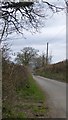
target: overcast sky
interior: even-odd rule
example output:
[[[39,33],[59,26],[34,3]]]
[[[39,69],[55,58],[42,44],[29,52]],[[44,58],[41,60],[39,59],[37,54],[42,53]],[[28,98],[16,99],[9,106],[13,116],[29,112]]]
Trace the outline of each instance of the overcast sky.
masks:
[[[32,35],[30,32],[26,31],[25,32],[24,37],[23,37],[20,35],[14,34],[10,36],[10,44],[12,44],[11,48],[14,53],[17,53],[18,52],[25,47],[32,47],[36,49],[38,49],[40,54],[45,53],[46,55],[46,45],[48,41],[49,45],[49,55],[51,54],[53,56],[52,61],[52,63],[55,63],[66,59],[66,14],[63,12],[59,13],[54,14],[51,18],[50,16],[46,21],[45,19],[45,25],[44,27],[40,29],[38,33]],[[50,1],[52,0],[48,0]]]

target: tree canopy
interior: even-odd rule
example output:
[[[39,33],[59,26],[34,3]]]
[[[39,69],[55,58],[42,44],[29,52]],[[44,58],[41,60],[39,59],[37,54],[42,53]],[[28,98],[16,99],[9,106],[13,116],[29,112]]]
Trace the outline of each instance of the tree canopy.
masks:
[[[2,41],[3,37],[5,37],[9,34],[15,32],[13,31],[23,34],[23,30],[25,29],[26,30],[31,30],[31,31],[35,29],[37,32],[38,27],[41,26],[41,18],[46,18],[46,15],[47,9],[50,9],[53,13],[58,12],[61,10],[62,10],[66,9],[63,7],[57,6],[48,2],[49,1],[43,1],[40,5],[39,1],[38,3],[34,2],[11,2],[8,0],[8,2],[2,0],[2,2],[0,2],[0,42]],[[67,2],[66,3],[67,5]]]
[[[28,66],[31,61],[34,57],[36,57],[38,50],[35,49],[31,47],[25,47],[24,49],[23,47],[23,51],[22,49],[20,53],[19,51],[15,60],[18,64],[20,64]]]

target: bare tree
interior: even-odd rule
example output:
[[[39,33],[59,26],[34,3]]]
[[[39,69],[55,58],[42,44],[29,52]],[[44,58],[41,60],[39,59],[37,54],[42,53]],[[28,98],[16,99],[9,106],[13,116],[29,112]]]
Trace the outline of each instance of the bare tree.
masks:
[[[43,18],[47,15],[45,14],[48,8],[49,9],[53,12],[53,13],[58,12],[61,10],[65,10],[64,9],[63,7],[58,7],[53,4],[52,4],[48,2],[43,1],[43,3],[42,1],[43,5],[40,4],[35,2],[13,2],[7,1],[9,2],[3,1],[1,2],[0,3],[0,42],[2,41],[3,37],[7,36],[9,33],[13,33],[15,31],[19,33],[23,34],[23,30],[25,29],[26,30],[31,30],[32,32],[32,28],[34,31],[34,28],[37,32],[38,27],[42,24],[40,24],[42,16]],[[44,5],[45,3],[47,6],[47,7]]]
[[[38,50],[35,49],[31,47],[26,47],[22,50],[20,50],[22,51],[18,53],[16,59],[15,60],[18,64],[22,64],[28,66],[32,59],[36,57],[37,55]]]
[[[2,46],[1,50],[2,52],[2,63],[4,59],[5,60],[9,61],[11,57],[10,56],[10,55],[12,52],[10,48],[10,45],[8,43],[4,43]]]

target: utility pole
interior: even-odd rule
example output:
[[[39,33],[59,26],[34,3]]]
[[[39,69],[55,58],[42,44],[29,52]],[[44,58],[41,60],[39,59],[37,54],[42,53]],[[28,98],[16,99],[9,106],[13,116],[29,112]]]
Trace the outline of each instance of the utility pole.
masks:
[[[48,64],[48,43],[47,41],[47,46],[46,57],[46,64]]]
[[[43,53],[42,58],[42,67],[44,67],[45,63],[45,55]]]

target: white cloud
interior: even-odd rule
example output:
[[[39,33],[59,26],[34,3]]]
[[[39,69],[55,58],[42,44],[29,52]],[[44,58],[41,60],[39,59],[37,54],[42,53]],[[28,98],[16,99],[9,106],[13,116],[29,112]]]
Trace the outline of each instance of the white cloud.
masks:
[[[45,24],[44,28],[41,28],[40,32],[33,35],[30,33],[25,31],[24,34],[25,32],[24,36],[27,38],[25,40],[22,36],[15,34],[8,36],[13,39],[8,42],[11,43],[12,43],[11,50],[12,48],[13,52],[17,52],[16,53],[25,47],[29,46],[39,50],[41,52],[39,53],[46,52],[46,43],[49,42],[49,52],[52,51],[53,58],[53,62],[57,62],[61,60],[64,60],[66,57],[66,16],[64,12],[62,12],[58,14],[54,14],[54,16],[46,20],[45,19]]]

